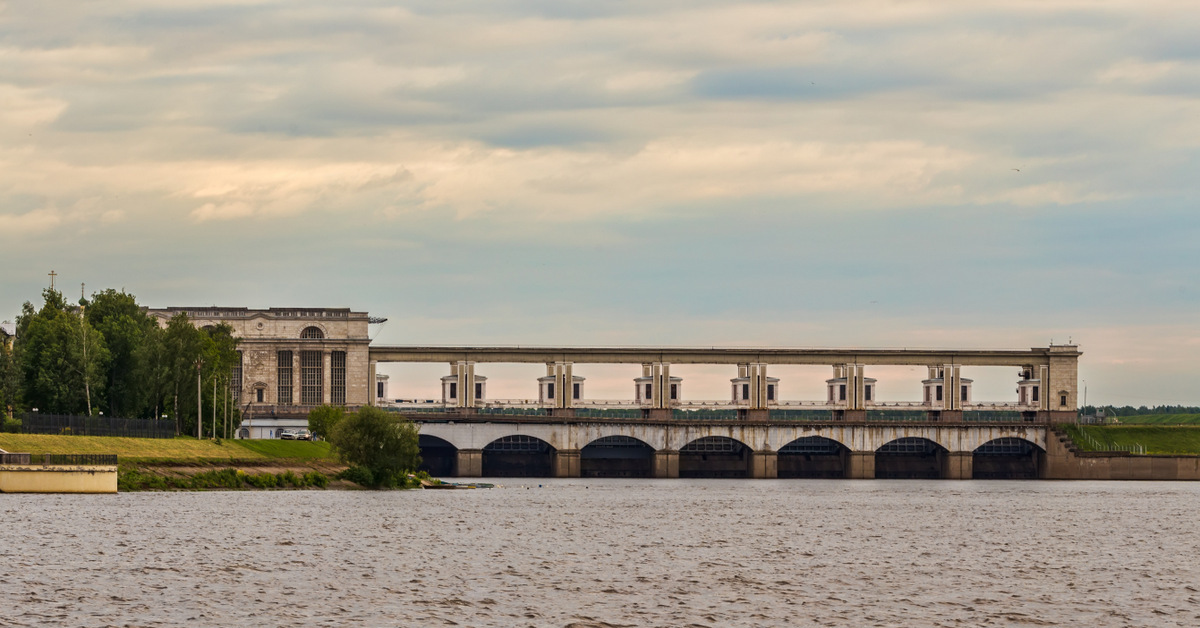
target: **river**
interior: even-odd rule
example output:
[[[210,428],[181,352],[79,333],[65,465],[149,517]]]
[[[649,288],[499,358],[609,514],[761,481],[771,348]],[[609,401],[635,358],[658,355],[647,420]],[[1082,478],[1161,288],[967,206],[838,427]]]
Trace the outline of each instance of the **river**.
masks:
[[[491,490],[382,492],[328,491],[136,493],[104,496],[0,495],[0,626],[543,626],[583,628],[617,626],[977,626],[981,625],[1200,626],[1200,483],[960,481],[562,480],[496,480],[505,486]]]

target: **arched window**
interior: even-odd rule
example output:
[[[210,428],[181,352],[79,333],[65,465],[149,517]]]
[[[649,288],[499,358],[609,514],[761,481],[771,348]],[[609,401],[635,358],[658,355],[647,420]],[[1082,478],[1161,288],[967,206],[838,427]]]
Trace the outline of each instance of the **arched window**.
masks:
[[[314,326],[310,326],[303,329],[299,338],[306,339],[320,339],[324,338],[324,334],[320,328]]]

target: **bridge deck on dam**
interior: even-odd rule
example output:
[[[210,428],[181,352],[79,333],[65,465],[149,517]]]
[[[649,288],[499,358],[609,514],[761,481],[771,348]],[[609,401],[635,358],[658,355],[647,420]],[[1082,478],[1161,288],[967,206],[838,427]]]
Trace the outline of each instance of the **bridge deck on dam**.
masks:
[[[954,424],[918,422],[703,421],[672,419],[651,420],[527,417],[497,417],[458,419],[413,417],[419,426],[424,469],[436,475],[463,477],[594,477],[825,478],[1039,478],[1044,467],[1049,427],[1025,423]]]

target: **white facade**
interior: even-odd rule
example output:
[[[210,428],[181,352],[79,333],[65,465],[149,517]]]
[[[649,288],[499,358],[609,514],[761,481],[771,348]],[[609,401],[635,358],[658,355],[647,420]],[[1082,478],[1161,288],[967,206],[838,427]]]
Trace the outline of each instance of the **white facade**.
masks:
[[[958,398],[954,406],[959,409],[964,405],[972,403],[972,390],[973,380],[965,378],[959,378],[959,390],[953,391],[946,389],[945,369],[941,367],[929,367],[929,377],[922,381],[923,389],[923,404],[933,409],[943,409],[947,407],[947,398],[953,394],[957,394]]]
[[[751,377],[739,377],[731,379],[731,399],[733,403],[747,406],[750,404],[751,390]],[[766,403],[771,404],[776,403],[779,398],[779,378],[771,377],[766,377],[767,386],[766,395]]]
[[[643,376],[634,379],[635,387],[635,401],[640,405],[652,405],[653,401],[653,388],[654,376]],[[667,398],[672,405],[682,398],[682,377],[670,376],[669,381],[670,388]]]
[[[538,378],[539,396],[539,404],[546,406],[556,406],[557,396],[562,392],[555,389],[556,375],[549,375]],[[576,376],[572,375],[572,382],[571,401],[578,401],[584,399],[584,386],[585,378],[581,376]]]
[[[385,374],[377,374],[375,384],[375,397],[376,405],[380,405],[390,401],[389,394],[389,376]]]
[[[442,386],[442,403],[449,405],[459,405],[459,399],[464,393],[460,384],[460,377],[457,375],[448,375],[441,378]],[[474,382],[474,399],[477,403],[486,400],[486,377],[476,374],[473,376]]]
[[[841,404],[848,403],[847,397],[849,380],[845,377],[836,377],[827,380],[827,403],[832,404]],[[874,405],[876,400],[876,386],[877,380],[874,378],[863,378],[864,396],[863,401],[865,405]]]

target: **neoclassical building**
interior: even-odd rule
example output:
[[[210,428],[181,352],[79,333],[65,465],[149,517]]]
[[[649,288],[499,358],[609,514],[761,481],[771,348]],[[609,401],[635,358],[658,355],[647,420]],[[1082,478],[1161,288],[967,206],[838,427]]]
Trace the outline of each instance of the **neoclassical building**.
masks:
[[[260,309],[215,307],[172,307],[147,310],[163,327],[174,316],[182,312],[199,328],[226,322],[233,327],[235,336],[241,339],[239,350],[240,365],[234,369],[234,390],[244,417],[239,438],[277,438],[280,430],[307,428],[307,413],[315,406],[328,404],[354,408],[369,404],[369,315],[365,312],[354,312],[347,308],[276,308]]]

